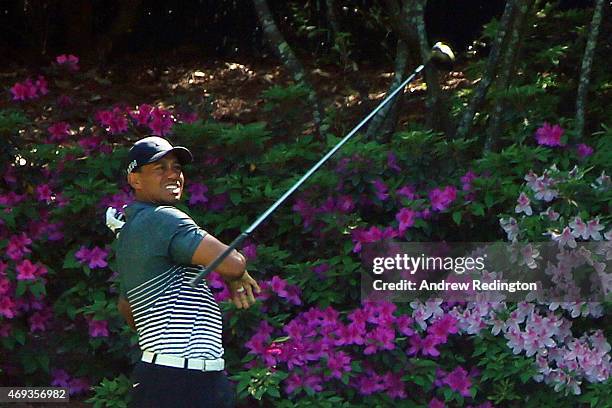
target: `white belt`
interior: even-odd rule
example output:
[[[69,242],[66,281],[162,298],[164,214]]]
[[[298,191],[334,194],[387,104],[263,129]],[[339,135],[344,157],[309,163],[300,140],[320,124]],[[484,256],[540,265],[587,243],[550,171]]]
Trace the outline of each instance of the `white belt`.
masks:
[[[192,358],[189,359],[170,355],[158,354],[147,351],[144,351],[141,360],[144,362],[160,365],[178,368],[184,368],[203,371],[220,371],[224,370],[224,359],[220,358],[211,360]]]

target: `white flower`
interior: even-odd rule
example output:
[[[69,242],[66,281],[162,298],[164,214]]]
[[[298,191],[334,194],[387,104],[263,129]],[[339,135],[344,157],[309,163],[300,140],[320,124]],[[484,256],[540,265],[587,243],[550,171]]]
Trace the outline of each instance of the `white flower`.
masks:
[[[551,221],[555,221],[559,219],[560,215],[559,213],[554,211],[552,207],[550,207],[544,212],[542,212],[541,211],[540,216],[547,216]]]
[[[500,224],[502,228],[503,228],[507,235],[507,239],[510,241],[514,241],[517,236],[518,236],[519,230],[517,222],[513,217],[511,217],[507,219],[502,218],[501,220],[500,218]]]
[[[577,238],[582,236],[582,239],[588,239],[589,235],[588,231],[587,230],[587,226],[581,219],[581,217],[575,217],[573,221],[569,223],[569,227],[572,228],[572,235]]]
[[[530,206],[530,201],[526,194],[522,191],[517,200],[517,204],[515,208],[515,212],[518,213],[523,212],[528,216],[532,215],[532,210]]]
[[[599,217],[596,217],[596,218],[588,221],[587,224],[586,232],[588,236],[590,236],[593,240],[598,241],[602,240],[602,236],[600,232],[599,231],[603,230],[604,226],[599,224]]]
[[[577,245],[569,227],[565,227],[561,234],[556,233],[551,231],[551,236],[553,241],[558,242],[559,247],[561,248],[566,245],[571,248],[576,248]]]

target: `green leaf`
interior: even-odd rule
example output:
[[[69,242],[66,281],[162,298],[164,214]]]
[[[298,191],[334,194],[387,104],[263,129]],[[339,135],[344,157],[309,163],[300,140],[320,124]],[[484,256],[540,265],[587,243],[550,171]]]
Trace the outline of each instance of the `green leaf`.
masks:
[[[453,213],[452,216],[453,221],[458,225],[462,224],[461,223],[462,217],[462,215],[460,211],[457,211]]]

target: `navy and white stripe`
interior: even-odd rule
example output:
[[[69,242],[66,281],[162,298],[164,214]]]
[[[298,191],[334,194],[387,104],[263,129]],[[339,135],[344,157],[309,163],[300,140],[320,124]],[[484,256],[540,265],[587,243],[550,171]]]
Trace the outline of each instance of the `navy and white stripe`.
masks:
[[[222,357],[224,352],[222,345],[222,321],[220,309],[204,280],[196,289],[189,285],[190,280],[200,272],[198,268],[176,265],[165,272],[128,291],[127,295],[131,306],[139,338],[140,349],[154,353],[175,355],[185,358],[197,358],[214,359]]]

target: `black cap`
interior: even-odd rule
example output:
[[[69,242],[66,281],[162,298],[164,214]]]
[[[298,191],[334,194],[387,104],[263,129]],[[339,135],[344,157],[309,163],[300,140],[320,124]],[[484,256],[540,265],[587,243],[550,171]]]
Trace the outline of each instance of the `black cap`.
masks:
[[[166,139],[155,136],[150,136],[136,141],[129,151],[128,156],[128,162],[127,173],[131,173],[134,169],[144,165],[152,163],[160,159],[170,152],[174,152],[182,165],[193,162],[193,157],[191,153],[187,148],[180,146],[172,146]]]

